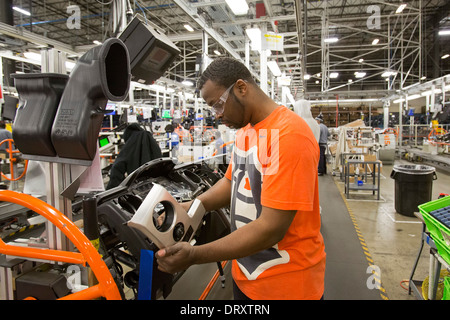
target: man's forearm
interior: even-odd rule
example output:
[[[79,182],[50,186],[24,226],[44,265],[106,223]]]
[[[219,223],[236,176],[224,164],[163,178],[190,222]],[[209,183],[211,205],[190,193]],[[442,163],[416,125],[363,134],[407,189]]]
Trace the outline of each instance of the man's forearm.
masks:
[[[282,240],[296,213],[295,211],[281,211],[263,207],[263,212],[259,218],[238,229],[226,236],[213,242],[194,247],[194,263],[196,264],[242,258],[256,253],[262,250],[270,248]]]
[[[202,203],[206,211],[211,211],[225,207],[230,204],[231,194],[231,181],[224,177],[215,184],[209,189],[205,192],[197,197]]]

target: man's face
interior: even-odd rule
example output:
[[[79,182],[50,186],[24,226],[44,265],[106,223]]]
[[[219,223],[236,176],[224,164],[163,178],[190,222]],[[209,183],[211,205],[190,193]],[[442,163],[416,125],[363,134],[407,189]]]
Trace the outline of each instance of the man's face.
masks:
[[[216,112],[216,118],[222,120],[222,123],[231,128],[238,129],[246,125],[244,115],[245,108],[236,97],[235,92],[238,92],[236,83],[230,88],[225,88],[209,80],[202,86],[201,95],[210,108],[214,105],[219,106],[219,112]],[[227,89],[231,89],[230,90],[227,96]]]

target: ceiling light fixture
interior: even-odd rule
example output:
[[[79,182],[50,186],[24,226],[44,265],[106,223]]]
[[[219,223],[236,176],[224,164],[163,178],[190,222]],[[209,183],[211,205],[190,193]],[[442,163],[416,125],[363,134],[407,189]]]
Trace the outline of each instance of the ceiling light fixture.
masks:
[[[447,59],[450,55],[448,54],[446,54],[442,56],[441,59]]]
[[[24,52],[24,53],[25,58],[35,61],[39,61],[40,63],[41,59],[41,55],[40,53],[30,52]]]
[[[97,45],[101,45],[103,43],[99,42],[101,41],[95,40],[92,42]]]
[[[189,24],[185,24],[184,27],[184,28],[191,32],[195,31],[194,30]]]
[[[450,29],[446,30],[441,30],[437,33],[441,36],[450,35]]]
[[[377,45],[379,43],[379,39],[377,39],[379,38],[375,39],[372,41],[372,45]]]
[[[247,0],[226,0],[226,2],[229,7],[235,15],[244,15],[248,13],[249,7],[246,1]]]
[[[433,90],[427,90],[429,91],[425,91],[421,93],[421,96],[429,96],[433,94]],[[441,94],[442,92],[442,90],[435,88],[434,93],[435,94]]]
[[[402,12],[404,12],[402,11],[406,8],[407,4],[401,4],[397,9],[395,13],[398,14]]]
[[[339,74],[338,72],[331,72],[329,76],[331,79],[335,79],[338,78]]]
[[[356,72],[354,73],[356,78],[362,78],[367,74],[364,72]]]
[[[309,80],[311,77],[311,75],[307,74],[304,75],[304,80]]]
[[[384,78],[396,75],[398,73],[394,71],[385,71],[381,76]]]
[[[25,15],[30,16],[31,14],[30,12],[15,6],[13,6],[12,9],[16,11]]]
[[[276,61],[272,60],[267,62],[267,65],[271,71],[273,75],[277,77],[281,76],[281,71]]]
[[[340,40],[336,37],[332,37],[324,39],[324,42],[327,43],[335,43],[339,41]]]
[[[219,52],[216,48],[216,50],[214,50],[214,53],[217,55],[221,55],[220,50]]]
[[[193,86],[193,82],[192,82],[188,80],[185,80],[181,83],[184,85],[189,87]]]
[[[245,30],[247,35],[251,42],[251,49],[254,50],[261,50],[261,30],[257,27],[253,27],[255,28],[248,28]]]
[[[414,94],[410,96],[407,96],[406,100],[408,101],[417,99],[421,97],[421,95],[419,94]],[[397,104],[399,103],[404,102],[405,102],[405,99],[404,98],[400,98],[400,99],[395,100],[392,102]]]

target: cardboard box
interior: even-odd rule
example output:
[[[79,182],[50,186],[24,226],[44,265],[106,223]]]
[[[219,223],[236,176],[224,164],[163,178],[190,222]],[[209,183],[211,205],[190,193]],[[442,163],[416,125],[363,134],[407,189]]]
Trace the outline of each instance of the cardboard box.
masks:
[[[185,163],[194,161],[194,157],[190,155],[185,155],[181,156],[178,156],[178,161],[181,163]]]
[[[375,155],[365,154],[361,156],[362,161],[375,161],[377,160],[377,156]]]

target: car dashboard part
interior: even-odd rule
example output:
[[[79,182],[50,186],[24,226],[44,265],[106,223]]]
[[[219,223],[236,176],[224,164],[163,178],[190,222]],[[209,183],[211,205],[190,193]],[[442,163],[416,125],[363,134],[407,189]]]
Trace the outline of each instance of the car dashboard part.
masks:
[[[159,158],[151,161],[141,166],[125,178],[119,186],[97,194],[86,195],[72,203],[73,223],[63,219],[62,228],[77,223],[82,219],[84,224],[82,236],[94,245],[90,250],[94,249],[96,258],[104,264],[103,273],[109,274],[118,290],[116,297],[123,299],[137,299],[140,269],[140,256],[142,250],[158,251],[161,245],[158,232],[152,236],[136,228],[130,227],[129,223],[137,213],[150,193],[163,190],[163,194],[176,207],[179,203],[193,200],[200,194],[207,190],[223,177],[225,172],[212,170],[205,159],[199,162],[177,165],[172,158]],[[5,299],[28,297],[32,291],[34,299],[61,299],[67,292],[64,285],[64,278],[74,285],[67,297],[74,297],[75,287],[83,291],[99,287],[90,282],[97,277],[89,277],[91,265],[85,266],[63,260],[63,264],[42,264],[36,270],[36,261],[24,258],[16,259],[13,253],[9,251],[0,256],[0,271],[8,269],[11,275],[8,279],[15,284],[10,287],[13,292],[0,293],[0,298]],[[195,221],[189,220],[184,231],[189,231],[189,224],[193,231],[184,233],[178,241],[190,241],[194,246],[210,242],[227,235],[230,231],[229,213],[227,208],[205,213],[199,206]],[[173,275],[159,271],[154,260],[152,279],[151,299],[167,298],[173,286],[185,273],[180,272]],[[14,243],[29,237],[29,245],[45,247],[45,224],[41,223],[33,228],[22,228],[26,231],[13,233],[1,239],[6,243],[17,249]],[[44,201],[22,193],[24,199],[19,204],[26,210],[11,214],[23,216],[20,221],[33,218],[36,213],[44,215],[32,207],[34,202],[50,207]],[[64,255],[74,255],[78,257],[79,253],[67,251]],[[4,221],[10,221],[14,217],[7,215]],[[11,201],[11,208],[17,206],[15,201]],[[36,249],[26,249],[32,252]]]
[[[224,172],[213,171],[205,162],[192,163],[176,165],[172,158],[159,158],[151,161],[141,166],[131,174],[118,186],[97,195],[97,209],[100,228],[100,237],[105,253],[112,258],[119,271],[120,282],[136,291],[139,275],[139,261],[141,249],[157,251],[160,247],[176,241],[193,240],[197,245],[213,241],[224,236],[230,232],[230,225],[228,209],[223,209],[205,213],[200,205],[196,211],[195,219],[190,218],[185,211],[180,209],[179,203],[193,200],[200,194],[207,190],[223,176]],[[152,232],[130,226],[130,221],[137,222],[135,215],[139,214],[139,208],[143,209],[146,199],[153,199],[152,214],[162,193],[165,198],[184,218],[172,219],[172,224],[164,224],[166,232],[156,229],[157,224],[153,225],[151,214],[147,217],[152,225]],[[161,272],[155,265],[153,269],[152,290],[152,298],[167,297],[170,293],[173,285],[183,273],[172,275]],[[132,269],[125,274],[120,274],[122,264]],[[180,238],[181,231],[179,225],[183,220],[183,233]],[[160,195],[153,198],[152,192]],[[179,236],[172,237],[175,231]]]

